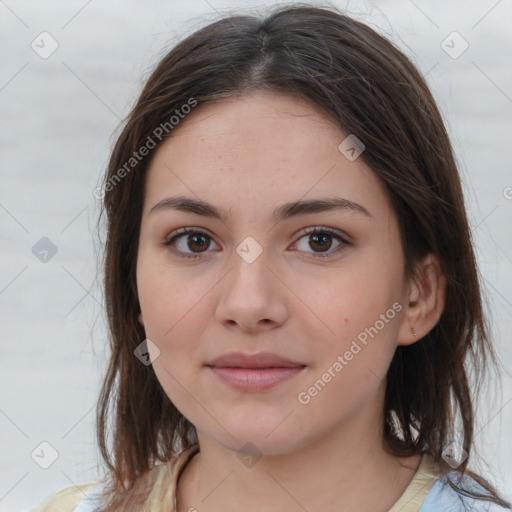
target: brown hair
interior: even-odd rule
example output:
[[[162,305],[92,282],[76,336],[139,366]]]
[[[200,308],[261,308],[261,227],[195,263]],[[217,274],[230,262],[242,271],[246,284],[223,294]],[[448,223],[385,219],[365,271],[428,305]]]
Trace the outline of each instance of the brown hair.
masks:
[[[432,456],[443,474],[452,469],[442,458],[447,442],[460,436],[460,445],[470,454],[474,435],[473,399],[469,388],[468,371],[473,369],[478,383],[488,361],[497,364],[483,313],[479,280],[457,167],[443,121],[425,81],[409,59],[390,42],[365,25],[333,9],[296,5],[279,7],[262,19],[252,16],[233,16],[216,21],[190,35],[165,55],[147,81],[114,146],[104,181],[104,209],[108,217],[104,261],[104,287],[110,334],[111,357],[97,409],[97,432],[100,451],[111,474],[104,512],[135,509],[144,499],[144,491],[136,491],[156,464],[167,460],[196,441],[195,428],[175,407],[161,387],[151,366],[142,365],[133,352],[146,336],[137,319],[139,308],[136,280],[136,263],[144,193],[144,178],[154,150],[127,171],[126,162],[154,136],[157,126],[167,126],[165,137],[172,136],[169,118],[192,100],[200,105],[259,90],[283,92],[313,103],[346,132],[356,134],[366,147],[362,156],[383,184],[398,218],[404,250],[406,276],[414,276],[415,263],[429,252],[437,256],[447,278],[446,307],[437,325],[426,336],[409,346],[398,346],[387,375],[384,430],[389,452],[399,456],[426,453]],[[467,470],[488,491],[488,495],[458,492],[509,506],[484,479]],[[456,432],[455,419],[460,414],[461,432]],[[456,470],[465,474],[468,459]],[[107,431],[111,428],[111,450]]]

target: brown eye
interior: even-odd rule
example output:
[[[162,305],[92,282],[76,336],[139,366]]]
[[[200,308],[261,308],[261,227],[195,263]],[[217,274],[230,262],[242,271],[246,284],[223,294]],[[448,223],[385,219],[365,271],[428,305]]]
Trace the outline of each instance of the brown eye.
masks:
[[[199,249],[200,252],[204,251],[209,246],[208,237],[201,233],[191,234],[187,236],[186,241],[188,248],[195,252],[195,249]]]
[[[306,252],[311,252],[308,248],[313,250],[313,256],[318,258],[327,257],[337,254],[351,244],[342,237],[339,233],[328,228],[321,228],[315,227],[303,235],[296,244],[300,245],[299,242],[304,239],[305,241],[299,249],[300,250]],[[329,251],[333,245],[333,239],[337,244],[334,249],[335,250]]]
[[[332,238],[333,238],[331,234],[323,233],[318,234],[314,234],[310,235],[310,246],[315,249],[317,249],[322,252],[327,251],[332,245]]]
[[[213,240],[209,235],[204,232],[188,228],[184,228],[177,231],[175,235],[170,237],[164,242],[164,246],[168,247],[175,253],[183,257],[190,258],[198,257],[202,253],[207,252]]]

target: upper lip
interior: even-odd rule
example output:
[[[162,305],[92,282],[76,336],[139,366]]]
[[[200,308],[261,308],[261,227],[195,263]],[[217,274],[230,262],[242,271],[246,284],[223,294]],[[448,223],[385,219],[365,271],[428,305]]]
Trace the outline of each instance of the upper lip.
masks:
[[[214,359],[207,363],[205,366],[241,368],[266,368],[275,367],[279,368],[286,367],[300,367],[305,365],[285,358],[270,352],[261,352],[253,354],[247,354],[240,352],[230,352]]]

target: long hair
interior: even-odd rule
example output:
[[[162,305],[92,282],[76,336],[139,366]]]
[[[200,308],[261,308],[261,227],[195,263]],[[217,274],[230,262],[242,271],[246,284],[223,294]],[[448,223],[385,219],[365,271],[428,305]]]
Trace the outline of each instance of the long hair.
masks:
[[[366,145],[362,157],[383,185],[397,216],[403,245],[406,276],[414,277],[415,262],[430,252],[437,256],[447,280],[445,309],[437,325],[418,342],[397,348],[387,374],[384,434],[388,451],[399,457],[425,453],[432,456],[443,474],[453,470],[442,457],[449,440],[458,439],[461,447],[470,455],[474,436],[474,404],[468,380],[472,370],[478,383],[487,363],[497,364],[483,312],[480,285],[460,180],[450,141],[438,108],[421,74],[404,54],[374,30],[331,7],[323,8],[297,4],[273,9],[264,19],[253,16],[232,16],[213,22],[184,39],[165,55],[149,77],[114,146],[103,183],[104,195],[103,207],[108,219],[104,258],[104,288],[111,354],[97,409],[97,434],[99,447],[110,476],[104,511],[133,510],[143,502],[151,482],[151,469],[196,442],[195,428],[176,408],[161,387],[151,366],[144,366],[133,353],[146,336],[136,317],[140,311],[136,283],[136,264],[146,171],[156,147],[140,158],[141,147],[158,146],[170,136],[176,123],[186,123],[186,113],[207,103],[258,91],[283,92],[312,103],[346,133],[354,134]],[[468,458],[456,469],[462,475],[468,471],[489,493],[470,495],[509,506],[488,482],[467,469]],[[460,429],[454,421],[460,415]]]

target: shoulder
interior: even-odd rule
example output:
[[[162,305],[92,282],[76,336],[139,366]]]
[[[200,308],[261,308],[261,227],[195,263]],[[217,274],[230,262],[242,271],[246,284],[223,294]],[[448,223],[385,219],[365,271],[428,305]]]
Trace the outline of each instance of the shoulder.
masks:
[[[171,510],[175,499],[177,479],[185,466],[194,455],[200,450],[196,444],[173,456],[166,463],[155,466],[141,476],[131,491],[136,497],[144,499],[144,505],[149,506],[151,510]],[[106,481],[96,481],[66,487],[51,496],[44,502],[30,512],[95,512],[105,503],[101,500],[106,488]]]
[[[48,497],[39,505],[30,512],[71,512],[75,510],[78,504],[92,495],[94,490],[99,488],[102,482],[94,481],[73,485],[71,485],[61,489]]]
[[[471,496],[466,496],[463,492],[468,492],[488,496],[489,494],[480,484],[470,476],[465,475],[461,480],[457,472],[450,472],[437,480],[432,487],[419,511],[420,512],[437,512],[441,510],[444,512],[463,512],[467,511],[478,512],[504,512],[509,509],[503,507],[493,502],[483,499],[477,499]],[[460,489],[459,493],[452,485]]]

